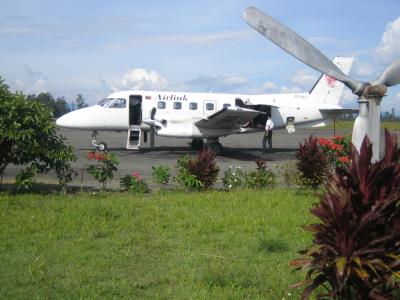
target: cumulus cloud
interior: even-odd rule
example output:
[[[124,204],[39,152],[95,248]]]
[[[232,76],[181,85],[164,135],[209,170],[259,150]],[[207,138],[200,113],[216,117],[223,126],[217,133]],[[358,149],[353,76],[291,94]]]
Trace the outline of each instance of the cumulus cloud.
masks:
[[[128,89],[141,90],[157,90],[166,89],[168,85],[168,81],[155,71],[138,68],[134,69],[129,71],[124,74],[121,79],[116,85],[111,88],[114,90]]]
[[[17,78],[14,83],[15,89],[30,94],[38,94],[42,92],[46,92],[47,76],[41,72],[35,70],[31,67],[25,63],[24,68],[24,75],[22,79],[21,78]]]
[[[387,63],[392,61],[396,59],[400,56],[400,42],[399,44],[400,36],[400,16],[396,19],[388,24],[384,33],[383,34],[381,42],[376,51],[377,57],[382,61]]]
[[[271,90],[269,91],[274,91],[278,89],[278,87],[275,83],[268,81],[263,84],[261,89],[266,91]]]
[[[310,71],[300,70],[295,74],[291,80],[293,84],[294,84],[301,87],[309,87],[313,85],[317,80],[318,78],[314,75],[309,72]]]
[[[372,65],[370,64],[369,63],[356,61],[354,68],[354,73],[359,76],[369,76],[373,75],[374,71],[374,69]]]

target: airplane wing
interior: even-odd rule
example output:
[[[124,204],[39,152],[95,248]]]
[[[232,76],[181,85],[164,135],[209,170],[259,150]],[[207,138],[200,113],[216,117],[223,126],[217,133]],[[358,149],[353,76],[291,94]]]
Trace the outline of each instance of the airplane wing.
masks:
[[[211,115],[206,119],[201,119],[194,124],[199,127],[205,128],[216,129],[230,129],[235,128],[239,129],[245,123],[253,120],[253,118],[260,114],[264,113],[262,112],[250,109],[237,107],[231,108],[233,107],[228,107],[222,109]]]

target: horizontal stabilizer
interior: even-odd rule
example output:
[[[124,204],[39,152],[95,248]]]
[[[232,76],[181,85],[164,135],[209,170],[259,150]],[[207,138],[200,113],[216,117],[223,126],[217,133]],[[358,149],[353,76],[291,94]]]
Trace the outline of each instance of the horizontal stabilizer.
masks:
[[[332,117],[336,117],[336,116],[345,114],[354,113],[358,113],[359,109],[357,108],[335,108],[333,109],[318,109],[322,112],[321,113],[329,115]]]

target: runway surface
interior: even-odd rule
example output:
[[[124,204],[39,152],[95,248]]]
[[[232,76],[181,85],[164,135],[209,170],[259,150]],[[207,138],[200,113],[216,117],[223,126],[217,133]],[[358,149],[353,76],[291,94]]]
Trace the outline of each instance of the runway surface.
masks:
[[[267,161],[267,166],[274,169],[284,161],[294,159],[295,152],[301,142],[311,134],[324,137],[331,137],[333,133],[332,129],[303,129],[290,136],[285,130],[275,130],[273,137],[273,153],[262,153],[261,144],[263,133],[234,135],[219,139],[224,148],[223,152],[217,156],[216,162],[220,168],[219,177],[223,176],[223,172],[231,166],[239,166],[245,170],[251,170],[255,168],[255,159],[262,158]],[[192,140],[156,136],[154,148],[150,148],[149,144],[144,144],[141,150],[126,150],[127,133],[109,132],[101,132],[97,140],[107,142],[109,151],[117,155],[120,163],[114,179],[110,184],[110,188],[119,188],[119,178],[137,171],[151,184],[152,166],[159,165],[168,165],[174,172],[178,158],[186,155],[195,156],[196,152],[187,144]],[[87,151],[93,150],[91,132],[61,129],[60,133],[67,138],[67,142],[74,147],[78,160],[72,165],[78,173],[71,184],[77,186],[81,185],[90,186],[98,186],[86,171],[87,166],[93,163],[86,158]],[[6,169],[5,179],[13,178],[21,167],[11,166]],[[58,182],[53,174],[37,177],[50,183]],[[336,134],[349,134],[350,130],[337,130]]]

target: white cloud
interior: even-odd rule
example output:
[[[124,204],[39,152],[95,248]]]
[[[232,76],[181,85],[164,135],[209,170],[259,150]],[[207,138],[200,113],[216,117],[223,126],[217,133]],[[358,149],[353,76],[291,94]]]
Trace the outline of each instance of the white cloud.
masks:
[[[313,85],[317,80],[318,78],[314,75],[309,72],[310,71],[300,70],[294,76],[291,81],[296,85],[302,87],[309,87]]]
[[[168,85],[168,81],[155,71],[151,70],[146,70],[141,68],[137,68],[132,70],[125,73],[122,77],[120,81],[114,86],[111,88],[115,91],[123,89],[146,90],[159,90],[166,89]]]
[[[278,87],[275,83],[268,81],[269,82],[265,82],[262,87],[261,89],[264,90],[271,90],[273,91],[278,89]]]
[[[47,92],[47,77],[41,72],[35,70],[29,66],[25,64],[24,67],[24,74],[23,79],[17,78],[14,82],[14,86],[13,86],[16,90],[21,91],[28,94],[38,94],[43,92]]]
[[[373,75],[374,71],[374,68],[368,63],[364,62],[360,62],[356,61],[354,68],[354,73],[359,76],[369,76]]]
[[[381,61],[386,62],[391,62],[396,59],[400,56],[400,17],[388,24],[384,33],[383,34],[381,42],[376,51],[378,57]]]

